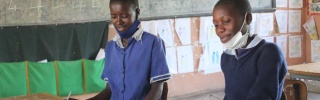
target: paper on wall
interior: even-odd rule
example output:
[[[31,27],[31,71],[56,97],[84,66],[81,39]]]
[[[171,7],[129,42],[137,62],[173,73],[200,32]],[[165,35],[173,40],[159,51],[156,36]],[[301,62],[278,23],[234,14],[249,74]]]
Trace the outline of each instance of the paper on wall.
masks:
[[[311,40],[311,61],[314,62],[320,62],[320,40]]]
[[[288,20],[287,22],[288,16],[288,11],[286,10],[277,10],[275,13],[276,16],[276,20],[278,24],[279,29],[279,33],[287,33],[287,26]]]
[[[166,48],[166,60],[171,74],[177,74],[178,72],[177,63],[176,48],[174,47],[168,47],[170,48]]]
[[[288,28],[289,32],[301,32],[301,10],[289,10],[289,26]]]
[[[186,45],[191,44],[191,19],[189,18],[178,18],[176,19],[175,20],[175,31],[176,31],[179,38],[182,44],[182,45]]]
[[[285,58],[286,58],[286,53],[287,55],[286,51],[287,53],[287,36],[285,35],[281,35],[283,36],[277,36],[276,39],[276,43],[280,48]]]
[[[301,37],[300,35],[297,35],[293,36],[289,36],[289,58],[297,58],[302,56],[301,51],[302,51],[301,46]]]
[[[212,21],[213,17],[212,19],[212,16],[207,16],[209,17],[200,17],[200,31],[199,42],[202,44],[204,44],[208,42],[213,41],[217,38],[215,38],[216,36],[215,27]]]
[[[287,5],[287,0],[276,0],[276,7],[285,7],[286,9]]]
[[[222,44],[218,39],[217,41],[207,42],[209,43],[203,44],[203,53],[201,58],[202,62],[202,69],[204,70],[204,74],[214,73],[216,72],[220,72],[221,70],[220,64],[221,60],[221,56],[222,54],[224,49],[223,48]]]
[[[289,8],[302,8],[303,6],[303,0],[289,0]]]
[[[174,36],[172,28],[174,26],[172,25],[173,21],[169,19],[165,19],[163,20],[158,20],[157,23],[158,27],[157,30],[158,35],[159,33],[160,38],[162,38],[166,45],[167,46],[174,46]]]
[[[318,40],[318,34],[315,23],[313,16],[311,16],[309,20],[303,25],[304,28],[311,38],[313,40]]]
[[[273,27],[273,18],[274,20],[273,16],[273,13],[261,13],[260,15],[259,26],[259,30],[258,34],[261,36],[269,36],[272,32],[274,28]]]
[[[144,30],[144,31],[148,32],[157,36],[158,35],[157,32],[157,21],[143,21],[142,20],[141,25]]]
[[[178,68],[178,72],[179,74],[183,73],[194,72],[193,54],[192,46],[180,46],[178,47],[177,48]]]

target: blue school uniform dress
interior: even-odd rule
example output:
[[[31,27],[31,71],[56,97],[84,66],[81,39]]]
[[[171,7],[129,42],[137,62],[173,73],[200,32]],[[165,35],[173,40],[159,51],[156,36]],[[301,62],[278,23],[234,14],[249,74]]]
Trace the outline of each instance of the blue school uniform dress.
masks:
[[[286,61],[281,51],[277,45],[273,43],[269,43],[264,40],[259,36],[255,36],[253,40],[248,44],[247,48],[241,48],[237,49],[237,55],[234,50],[227,50],[222,54],[221,61],[221,68],[224,74],[225,80],[225,95],[224,100],[280,100],[282,93],[285,76],[287,72],[287,66]]]
[[[131,38],[128,38],[128,46],[125,48],[123,47],[120,36],[118,35],[115,36],[112,41],[108,42],[105,49],[106,54],[105,55],[105,66],[103,71],[102,78],[107,82],[110,87],[111,91],[112,91],[111,100],[142,100],[147,94],[151,88],[151,84],[158,81],[164,81],[170,79],[171,77],[165,57],[165,48],[163,40],[156,36],[146,32],[143,32],[143,28],[139,28],[133,35]]]

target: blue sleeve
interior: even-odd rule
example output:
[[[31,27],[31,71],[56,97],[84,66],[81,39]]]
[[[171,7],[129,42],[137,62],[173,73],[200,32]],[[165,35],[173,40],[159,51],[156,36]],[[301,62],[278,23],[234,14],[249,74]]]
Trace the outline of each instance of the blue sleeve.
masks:
[[[280,100],[282,93],[285,76],[287,72],[286,62],[281,51],[277,45],[273,44],[268,44],[263,48],[261,49],[265,50],[262,52],[260,57],[257,63],[258,69],[257,67],[258,73],[258,75],[255,82],[251,88],[246,100]]]
[[[111,42],[108,42],[105,48],[105,53],[104,66],[101,77],[101,79],[105,81],[106,82],[108,82],[108,74],[107,70],[108,72],[107,68],[108,70],[107,66],[107,64],[108,66],[107,61],[111,58],[107,57],[111,55],[107,55],[107,49],[109,48],[107,48],[110,43]]]
[[[171,78],[171,74],[170,74],[168,66],[166,60],[166,56],[164,42],[159,38],[158,38],[154,41],[152,49],[151,62],[151,69],[150,80],[150,84],[159,81],[163,81],[167,80]]]

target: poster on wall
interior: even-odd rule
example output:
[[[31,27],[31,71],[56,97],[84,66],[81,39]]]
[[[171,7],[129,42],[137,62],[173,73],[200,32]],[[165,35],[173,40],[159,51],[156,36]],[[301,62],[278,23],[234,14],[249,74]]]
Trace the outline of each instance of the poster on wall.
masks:
[[[277,23],[278,24],[279,32],[280,33],[287,33],[288,19],[287,21],[288,17],[288,11],[286,10],[276,10],[275,14]]]
[[[221,70],[220,64],[221,60],[221,56],[223,52],[224,49],[223,48],[222,43],[219,40],[215,41],[209,42],[203,45],[203,53],[200,59],[201,61],[200,60],[201,66],[200,65],[199,70],[203,70],[204,72],[204,74],[214,73],[216,72],[220,72]]]
[[[142,20],[141,25],[144,31],[148,32],[157,36],[157,21],[143,21]]]
[[[289,0],[276,0],[276,7],[281,7],[286,8],[287,6],[287,1]]]
[[[282,52],[284,57],[286,58],[287,50],[287,36],[285,35],[281,35],[283,36],[277,36],[276,39],[276,43],[280,48]]]
[[[312,40],[318,40],[318,34],[315,23],[313,16],[312,15],[308,21],[306,21],[306,22],[303,26],[306,31],[309,35]]]
[[[260,14],[259,27],[258,34],[261,36],[269,36],[272,32],[274,28],[273,29],[273,24],[274,20],[273,13],[262,13]]]
[[[320,62],[320,40],[311,40],[311,61],[314,62]]]
[[[171,74],[177,74],[178,72],[177,63],[176,48],[174,47],[169,47],[167,48],[166,49],[166,60]]]
[[[289,0],[289,8],[302,8],[303,6],[303,0]]]
[[[288,28],[289,32],[301,32],[301,10],[289,10],[289,30]]]
[[[293,36],[289,36],[289,58],[298,58],[302,56],[301,51],[302,53],[301,44],[301,37],[300,35],[297,35]]]
[[[200,31],[199,42],[202,44],[204,44],[211,41],[214,41],[214,37],[216,36],[215,27],[212,21],[212,16],[207,16],[209,17],[200,17]]]
[[[307,7],[306,5],[307,9],[307,14],[310,15],[319,15],[320,13],[320,1],[318,0],[307,0]]]
[[[169,19],[165,19],[163,20],[158,20],[157,23],[158,27],[157,30],[158,35],[159,33],[160,38],[162,38],[166,45],[167,46],[174,46],[174,36],[172,26],[173,28],[173,20]]]
[[[178,66],[178,72],[179,74],[184,73],[194,72],[193,54],[192,46],[178,46],[177,49]]]
[[[186,45],[191,44],[191,19],[189,18],[178,18],[176,19],[175,20],[175,30],[182,44],[182,45]]]

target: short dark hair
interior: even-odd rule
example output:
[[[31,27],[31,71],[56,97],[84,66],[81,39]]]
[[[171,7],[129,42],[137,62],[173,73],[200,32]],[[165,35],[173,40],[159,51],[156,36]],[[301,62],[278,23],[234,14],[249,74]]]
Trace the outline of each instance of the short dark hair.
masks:
[[[111,5],[111,3],[116,2],[127,3],[133,6],[135,10],[136,9],[140,7],[139,6],[138,0],[110,0],[109,5]]]
[[[248,0],[220,0],[216,3],[215,7],[218,6],[222,6],[231,5],[233,6],[235,11],[239,12],[239,14],[244,15],[246,14],[244,13],[251,13],[251,6]]]

